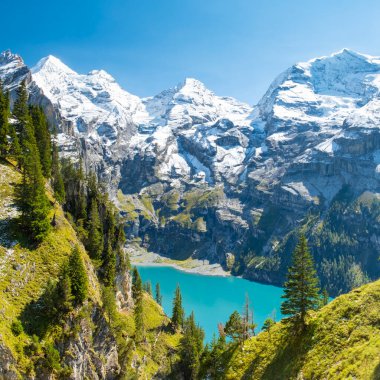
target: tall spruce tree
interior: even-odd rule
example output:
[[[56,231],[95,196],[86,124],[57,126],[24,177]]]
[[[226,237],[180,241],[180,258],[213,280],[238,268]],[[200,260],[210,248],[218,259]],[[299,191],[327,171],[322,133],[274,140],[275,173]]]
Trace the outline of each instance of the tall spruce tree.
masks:
[[[283,315],[287,315],[293,317],[292,320],[304,330],[306,323],[306,318],[308,310],[316,309],[319,305],[320,300],[318,284],[319,282],[314,265],[313,259],[309,250],[305,236],[301,235],[298,243],[293,253],[292,263],[288,270],[287,279],[284,285],[284,293],[282,297],[284,300],[281,306],[281,311]]]
[[[17,90],[17,97],[14,104],[13,109],[13,117],[15,120],[15,128],[19,138],[19,142],[22,149],[24,144],[24,138],[28,137],[31,121],[28,104],[28,94],[25,79],[20,85]]]
[[[183,335],[180,342],[180,366],[182,370],[183,375],[185,380],[194,380],[198,379],[198,377],[200,366],[200,360],[203,350],[204,331],[195,323],[194,313],[192,312],[184,324]]]
[[[132,295],[135,302],[134,312],[135,330],[135,341],[139,342],[144,339],[145,329],[143,315],[143,286],[141,278],[138,271],[134,266],[132,274]]]
[[[78,247],[75,247],[69,259],[68,269],[71,282],[71,291],[74,298],[74,302],[76,305],[80,305],[86,300],[88,293],[88,280],[87,275],[81,255]]]
[[[184,321],[185,315],[184,310],[182,304],[182,297],[179,284],[178,284],[175,291],[175,295],[173,301],[172,317],[171,319],[173,326],[175,329],[179,329],[183,328]]]
[[[244,341],[244,326],[242,318],[240,314],[236,311],[234,311],[230,316],[224,328],[224,333],[234,341],[240,344]]]
[[[116,256],[114,250],[112,249],[111,240],[109,236],[106,241],[104,250],[102,258],[102,278],[104,285],[108,287],[112,287],[114,285],[116,273]]]
[[[102,225],[100,221],[99,214],[98,203],[96,199],[92,199],[91,205],[88,226],[88,233],[89,231],[86,247],[89,253],[91,258],[94,260],[100,261],[103,247]]]
[[[51,144],[51,137],[47,120],[44,113],[40,107],[32,106],[30,108],[30,113],[32,118],[35,136],[37,143],[43,174],[45,178],[50,178],[51,176],[52,157]]]
[[[23,228],[31,234],[32,239],[38,242],[44,239],[50,228],[50,223],[48,216],[50,204],[45,192],[45,181],[42,172],[38,150],[32,123],[26,103],[27,99],[25,83],[23,83],[18,91],[20,98],[16,99],[17,107],[17,112],[13,112],[16,118],[17,125],[21,128],[20,133],[22,137],[21,153],[23,169],[23,178],[18,200],[21,212],[21,224]]]
[[[160,284],[158,283],[157,282],[155,289],[155,299],[157,303],[161,306],[162,306],[162,296],[160,288]]]
[[[132,271],[132,296],[134,300],[138,300],[136,299],[141,296],[142,292],[143,285],[142,282],[140,275],[136,267],[134,267]]]
[[[8,136],[9,132],[9,97],[4,93],[2,83],[0,79],[0,157],[4,158],[7,156],[9,148]]]
[[[68,262],[62,267],[56,287],[56,298],[55,302],[58,315],[63,315],[72,310],[72,305],[74,298],[72,294],[72,289],[70,273]]]

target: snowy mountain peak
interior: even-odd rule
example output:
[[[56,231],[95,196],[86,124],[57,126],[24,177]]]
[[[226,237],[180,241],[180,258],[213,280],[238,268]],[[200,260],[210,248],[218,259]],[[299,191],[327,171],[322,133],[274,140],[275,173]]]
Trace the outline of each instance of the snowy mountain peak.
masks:
[[[41,71],[44,71],[50,73],[57,72],[67,74],[76,74],[75,72],[66,65],[60,60],[54,56],[50,55],[48,55],[48,56],[41,59],[31,70],[33,74],[35,74]]]
[[[24,63],[22,59],[19,55],[12,53],[9,49],[2,52],[1,51],[0,58],[0,65],[5,65],[10,63],[15,62],[21,65],[25,64]]]
[[[184,78],[186,79],[177,86],[177,90],[180,92],[196,93],[205,92],[211,92],[211,91],[207,89],[205,85],[200,81],[194,78]]]
[[[11,103],[12,103],[14,96],[15,91],[21,81],[28,79],[29,75],[29,70],[20,56],[11,52],[10,50],[5,50],[0,55],[0,77],[5,88],[10,91],[11,95]]]
[[[92,76],[96,78],[100,78],[106,80],[110,82],[115,82],[115,80],[109,73],[104,70],[100,69],[101,70],[91,70],[88,75]]]

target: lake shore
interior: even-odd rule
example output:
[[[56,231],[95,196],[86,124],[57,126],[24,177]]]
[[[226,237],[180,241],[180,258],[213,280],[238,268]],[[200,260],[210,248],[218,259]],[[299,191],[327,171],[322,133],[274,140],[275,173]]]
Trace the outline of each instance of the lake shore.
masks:
[[[216,276],[227,277],[232,275],[223,269],[220,264],[211,264],[206,260],[190,259],[182,261],[170,259],[159,255],[155,253],[146,251],[145,249],[137,245],[132,245],[126,248],[132,265],[143,266],[169,266],[182,271],[189,273],[212,276]]]

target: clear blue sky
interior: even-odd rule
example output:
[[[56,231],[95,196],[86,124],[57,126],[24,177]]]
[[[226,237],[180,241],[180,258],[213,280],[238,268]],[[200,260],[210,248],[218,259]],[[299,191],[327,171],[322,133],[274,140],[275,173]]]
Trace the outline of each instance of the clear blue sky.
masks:
[[[0,50],[9,48],[23,56],[27,64],[32,65],[40,58],[49,54],[55,55],[75,70],[84,73],[96,68],[102,68],[111,73],[125,89],[140,96],[154,95],[163,89],[172,87],[186,77],[194,77],[202,81],[217,94],[234,96],[251,104],[257,102],[275,76],[295,62],[334,52],[346,47],[372,55],[380,55],[380,0],[159,0],[66,0],[56,1],[4,0],[1,5]]]

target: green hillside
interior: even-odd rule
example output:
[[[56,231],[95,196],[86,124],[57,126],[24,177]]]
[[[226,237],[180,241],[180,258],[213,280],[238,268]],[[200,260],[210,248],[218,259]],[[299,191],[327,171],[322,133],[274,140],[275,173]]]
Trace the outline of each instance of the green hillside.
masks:
[[[69,378],[72,374],[71,361],[81,355],[92,368],[87,371],[89,378],[95,378],[95,374],[102,370],[109,371],[106,378],[151,378],[154,374],[167,372],[169,367],[169,352],[174,363],[176,359],[176,349],[180,335],[172,333],[168,326],[170,321],[164,314],[162,309],[148,294],[144,295],[144,320],[146,331],[146,340],[137,346],[134,342],[134,330],[133,307],[117,313],[110,319],[102,301],[102,292],[95,268],[78,237],[73,227],[66,218],[61,206],[54,200],[50,186],[45,187],[52,206],[49,217],[55,223],[46,238],[38,245],[32,245],[26,235],[19,233],[17,222],[18,212],[14,202],[17,185],[21,182],[21,174],[9,163],[2,161],[0,166],[0,379],[42,378],[47,374],[57,378]],[[84,263],[88,280],[88,296],[83,305],[76,307],[63,318],[58,321],[50,320],[38,311],[49,282],[57,280],[62,266],[68,259],[72,251],[78,245]],[[102,342],[100,346],[95,343],[98,339]]]
[[[219,378],[228,379],[266,379],[270,380],[299,379],[309,380],[314,379],[352,379],[371,380],[380,379],[380,280],[363,286],[337,298],[317,312],[312,312],[308,320],[308,328],[305,334],[297,334],[292,327],[282,322],[275,325],[267,332],[263,332],[247,341],[240,347],[233,345],[219,358],[223,368],[222,373]]]

